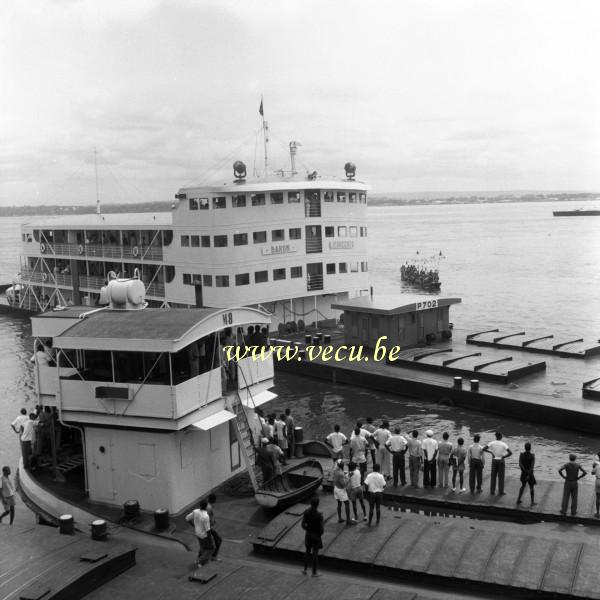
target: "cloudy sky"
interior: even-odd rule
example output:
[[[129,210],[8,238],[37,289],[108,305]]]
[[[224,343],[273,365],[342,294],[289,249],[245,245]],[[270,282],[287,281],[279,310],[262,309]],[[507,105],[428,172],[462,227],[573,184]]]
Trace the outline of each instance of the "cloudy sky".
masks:
[[[0,205],[52,203],[95,203],[94,151],[96,147],[102,201],[169,200],[180,185],[230,179],[232,161],[239,158],[252,168],[261,164],[259,101],[262,93],[271,135],[272,167],[287,168],[285,154],[288,140],[300,141],[299,166],[327,175],[340,175],[347,159],[357,163],[359,176],[377,191],[568,190],[600,191],[600,3],[596,1],[377,0],[254,0],[2,0],[0,8]]]

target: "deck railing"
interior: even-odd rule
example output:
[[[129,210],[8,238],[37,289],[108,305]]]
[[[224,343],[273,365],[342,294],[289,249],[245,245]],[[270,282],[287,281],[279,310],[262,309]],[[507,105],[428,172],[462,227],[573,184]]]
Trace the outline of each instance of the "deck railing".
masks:
[[[323,275],[310,275],[310,273],[307,277],[307,291],[323,290]]]
[[[306,238],[306,253],[318,253],[322,252],[322,240],[319,236],[315,238]]]
[[[41,253],[46,255],[99,257],[100,258],[145,260],[159,261],[163,259],[163,248],[160,246],[132,246],[81,244],[43,243],[39,245]]]

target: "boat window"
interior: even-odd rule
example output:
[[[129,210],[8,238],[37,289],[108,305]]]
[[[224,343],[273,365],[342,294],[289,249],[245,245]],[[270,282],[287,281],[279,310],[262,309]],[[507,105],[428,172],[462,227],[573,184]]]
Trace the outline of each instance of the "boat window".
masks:
[[[357,201],[357,193],[355,192],[350,192],[349,195],[349,202],[352,203],[356,203]]]
[[[83,352],[83,363],[84,367],[80,375],[86,380],[93,381],[112,381],[113,379],[111,355],[111,351],[103,351],[87,350]]]
[[[199,210],[199,199],[197,198],[189,198],[189,210]]]
[[[362,192],[364,193],[360,193],[359,199],[360,197],[360,203],[366,203],[367,197],[366,193]]]
[[[247,233],[240,233],[238,234],[234,234],[233,236],[234,246],[248,245],[248,237]]]
[[[206,287],[212,287],[213,283],[212,275],[203,275],[203,286]]]
[[[58,366],[64,368],[72,369],[73,368],[78,368],[81,366],[77,360],[77,352],[74,350],[69,350],[65,349],[60,351],[58,358]],[[77,377],[77,375],[74,376]]]
[[[333,202],[334,198],[334,194],[333,191],[327,190],[328,191],[324,191],[324,201],[327,202]]]
[[[301,228],[290,228],[289,231],[289,239],[301,239]]]
[[[325,226],[325,237],[334,237],[335,233],[335,229],[334,226]]]
[[[282,204],[283,202],[283,193],[281,192],[275,192],[270,194],[271,204]]]
[[[163,246],[168,246],[172,243],[173,237],[173,232],[170,230],[166,230],[162,232]]]
[[[292,191],[288,192],[288,203],[299,203],[301,199],[299,191]]]
[[[215,235],[214,238],[214,247],[225,247],[228,245],[227,240],[227,235]]]
[[[170,265],[165,265],[163,269],[165,273],[165,282],[168,283],[172,282],[175,276],[175,270],[174,266]]]
[[[216,287],[229,287],[229,276],[227,275],[218,275],[216,276],[215,277],[215,283]]]
[[[173,373],[173,381],[176,385],[180,383],[219,367],[220,361],[219,353],[217,350],[217,339],[214,333],[192,343],[171,356],[172,369]]]
[[[346,237],[347,235],[347,227],[345,226],[338,226],[338,237]]]
[[[344,192],[337,192],[337,202],[346,202],[346,193]]]
[[[242,274],[236,274],[235,277],[235,285],[238,286],[249,285],[250,282],[249,273],[246,273]]]
[[[183,273],[182,276],[184,285],[191,285],[191,274],[185,273]]]
[[[222,196],[224,197],[213,197],[212,199],[213,205],[213,209],[222,209],[226,208],[226,197]]]
[[[271,235],[272,241],[274,242],[283,241],[285,238],[285,234],[283,229],[278,229],[276,230],[272,230]]]
[[[335,274],[336,272],[336,264],[334,263],[330,263],[326,264],[326,273],[329,274]]]
[[[265,196],[264,192],[259,194],[251,194],[251,202],[252,206],[260,206],[265,205]]]
[[[256,232],[253,232],[253,243],[256,244],[261,243],[265,243],[267,240],[266,231],[260,231]]]
[[[347,273],[347,263],[343,262],[341,263],[339,263],[339,267],[338,269],[339,273]]]
[[[208,198],[199,198],[199,204],[200,210],[208,210],[209,208],[209,202]]]
[[[210,247],[211,245],[210,236],[206,235],[202,235],[204,236],[201,236],[201,247]]]
[[[358,272],[359,268],[358,265],[358,261],[354,261],[350,263],[350,271],[353,272]]]
[[[188,235],[182,235],[181,238],[181,246],[184,247],[189,247],[190,243],[190,239]]]
[[[366,262],[361,262],[361,271],[363,272],[367,272],[368,270],[368,263]]]
[[[232,207],[235,208],[246,207],[246,196],[243,194],[239,195],[233,195],[232,198]]]
[[[290,272],[291,278],[301,278],[303,269],[302,266],[296,266],[290,268]]]
[[[191,247],[199,247],[200,245],[200,239],[198,235],[192,235],[191,238]]]
[[[266,270],[262,270],[264,271],[259,271],[254,273],[254,277],[255,283],[260,283],[267,282],[268,280],[268,271]]]
[[[350,237],[357,237],[357,227],[355,226],[350,226],[349,229],[349,233]]]
[[[273,281],[286,279],[286,272],[285,268],[279,268],[273,270]]]

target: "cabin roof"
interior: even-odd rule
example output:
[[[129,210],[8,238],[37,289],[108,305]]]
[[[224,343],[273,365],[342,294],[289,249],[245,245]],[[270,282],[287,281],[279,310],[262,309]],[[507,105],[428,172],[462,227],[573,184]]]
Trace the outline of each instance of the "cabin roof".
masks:
[[[304,176],[297,175],[283,178],[249,179],[237,182],[231,181],[222,184],[203,186],[191,186],[180,188],[178,193],[186,193],[190,198],[194,195],[217,193],[253,193],[302,190],[309,189],[366,191],[370,190],[370,186],[361,181],[355,180],[328,178],[309,180]]]
[[[356,312],[389,315],[408,313],[431,308],[448,306],[462,302],[460,298],[441,297],[432,295],[403,295],[385,295],[373,297],[369,296],[364,296],[345,301],[337,302],[330,306],[335,309],[352,312]]]
[[[107,309],[92,313],[75,323],[62,333],[54,338],[54,346],[60,348],[98,350],[111,350],[161,352],[176,352],[193,341],[216,331],[229,327],[233,328],[250,324],[270,324],[270,315],[257,309],[243,307],[222,309],[211,308],[201,309],[170,309],[148,308],[140,310],[115,310]]]
[[[157,229],[172,225],[172,212],[142,212],[138,213],[111,213],[98,215],[94,213],[71,215],[65,214],[52,216],[34,217],[26,222],[24,226],[36,227],[42,229],[64,229],[77,228],[84,229],[88,227],[94,229],[110,229],[114,228],[138,230],[143,229]]]

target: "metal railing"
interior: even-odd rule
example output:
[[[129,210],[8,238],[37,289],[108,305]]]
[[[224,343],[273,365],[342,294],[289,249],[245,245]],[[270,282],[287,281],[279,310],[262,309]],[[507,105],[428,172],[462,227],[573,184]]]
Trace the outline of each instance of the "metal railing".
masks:
[[[149,296],[163,298],[165,297],[165,285],[162,283],[153,283],[146,287],[146,295]]]
[[[322,240],[319,236],[319,238],[306,238],[306,253],[318,253],[322,252]]]
[[[117,259],[126,258],[131,258],[137,260],[154,260],[158,261],[163,259],[163,248],[160,246],[127,246],[111,245],[79,244],[43,243],[39,245],[41,253],[46,255],[79,256]]]
[[[94,276],[81,275],[79,279],[80,287],[83,288],[90,288],[95,290],[99,289],[106,284],[106,280],[104,277]]]
[[[70,274],[54,273],[32,270],[34,269],[21,269],[21,278],[25,281],[53,286],[55,285],[68,287],[72,287],[72,277]]]
[[[323,290],[323,275],[312,275],[308,274],[307,277],[307,291]]]

